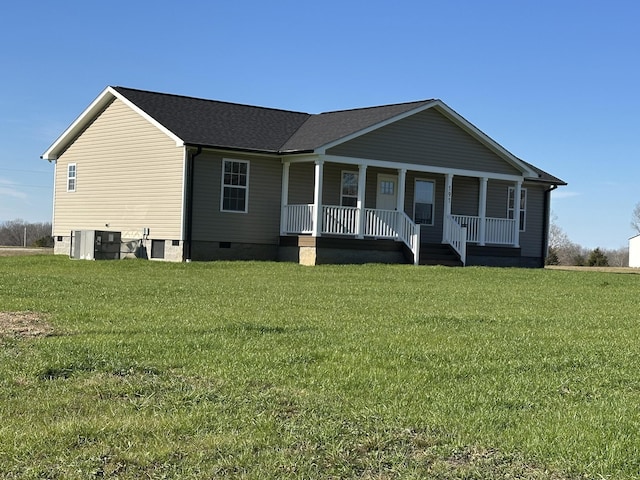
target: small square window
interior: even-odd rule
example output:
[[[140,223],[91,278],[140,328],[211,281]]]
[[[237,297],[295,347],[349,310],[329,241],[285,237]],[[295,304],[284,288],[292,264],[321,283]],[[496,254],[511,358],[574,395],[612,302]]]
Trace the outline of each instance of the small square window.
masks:
[[[180,245],[180,241],[178,240],[172,240],[172,246],[178,246]]]

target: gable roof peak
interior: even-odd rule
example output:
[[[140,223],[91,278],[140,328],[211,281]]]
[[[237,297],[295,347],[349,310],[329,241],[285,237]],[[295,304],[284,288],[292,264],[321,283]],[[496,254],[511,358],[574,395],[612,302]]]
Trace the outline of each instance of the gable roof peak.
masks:
[[[440,99],[423,99],[425,100],[420,100],[404,102],[400,102],[387,104],[353,108],[322,112],[316,115],[336,114],[343,113],[356,112],[377,109],[389,107],[405,107],[418,106],[429,103],[434,102],[440,102]]]

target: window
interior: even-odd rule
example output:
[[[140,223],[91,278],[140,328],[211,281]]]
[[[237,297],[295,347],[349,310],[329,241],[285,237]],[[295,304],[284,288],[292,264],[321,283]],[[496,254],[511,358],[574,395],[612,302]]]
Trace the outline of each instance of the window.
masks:
[[[76,188],[77,173],[76,164],[74,163],[69,163],[67,169],[67,192],[75,192]]]
[[[394,190],[395,182],[390,180],[381,180],[379,186],[380,190],[380,194],[385,195],[395,195]]]
[[[521,232],[525,231],[526,219],[526,205],[527,189],[521,189],[520,210],[519,228]],[[507,216],[510,220],[514,218],[515,192],[515,187],[509,187],[508,192],[508,197]]]
[[[248,210],[248,191],[249,161],[231,160],[224,159],[223,164],[221,202],[221,211],[246,213]]]
[[[341,195],[341,206],[357,207],[358,190],[358,172],[344,171],[342,172]]]
[[[414,220],[416,224],[433,225],[434,223],[434,199],[435,185],[434,181],[416,179],[415,183],[414,204]]]

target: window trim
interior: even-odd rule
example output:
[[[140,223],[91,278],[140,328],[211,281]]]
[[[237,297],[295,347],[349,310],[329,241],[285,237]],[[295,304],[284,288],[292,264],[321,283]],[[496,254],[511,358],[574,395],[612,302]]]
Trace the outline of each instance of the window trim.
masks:
[[[354,207],[351,205],[345,205],[344,198],[355,199],[355,205],[357,205],[358,196],[359,176],[359,172],[350,170],[342,170],[341,173],[340,198],[340,206]],[[344,195],[344,189],[345,181],[344,183],[345,174],[350,174],[354,175],[356,182],[356,195]]]
[[[67,166],[66,189],[67,192],[75,192],[77,188],[77,163],[68,163]],[[70,182],[73,181],[73,188],[70,188]],[[71,169],[73,166],[73,176],[71,176]]]
[[[519,232],[526,232],[526,222],[527,214],[526,216],[527,202],[527,188],[521,188],[521,198],[520,219]],[[507,206],[507,219],[514,219],[515,205],[515,187],[508,187]],[[510,207],[512,197],[514,202],[514,207]]]
[[[416,222],[416,202],[416,193],[417,189],[416,186],[419,181],[432,183],[433,187],[432,210],[431,223],[421,223],[417,225],[430,226],[435,226],[436,208],[436,189],[437,183],[435,179],[423,178],[416,177],[414,180],[413,203],[413,221]]]
[[[248,213],[249,195],[250,161],[230,158],[223,158],[221,165],[221,179],[220,202],[220,212],[229,213]],[[242,163],[246,164],[246,185],[229,185],[225,184],[225,166],[227,162],[236,163]],[[244,189],[245,200],[244,205],[244,210],[232,210],[224,208],[224,196],[225,188],[229,188]]]

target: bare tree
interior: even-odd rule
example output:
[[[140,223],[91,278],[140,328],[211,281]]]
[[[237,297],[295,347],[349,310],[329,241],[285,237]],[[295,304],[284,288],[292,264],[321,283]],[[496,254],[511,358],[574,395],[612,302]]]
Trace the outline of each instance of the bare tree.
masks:
[[[553,257],[551,262],[561,265],[586,265],[587,257],[590,252],[578,244],[572,242],[568,236],[557,223],[557,216],[552,213],[549,231],[549,245],[550,257]]]
[[[632,214],[631,227],[635,229],[639,234],[640,232],[640,203],[636,204],[633,210]]]
[[[623,247],[613,250],[605,250],[604,254],[605,253],[609,261],[609,266],[622,267],[628,266],[629,262],[629,251],[628,247]]]
[[[43,246],[48,246],[52,245],[51,232],[51,224],[46,222],[36,223],[28,223],[21,219],[15,219],[0,224],[0,245],[11,246],[30,246],[34,245]]]

